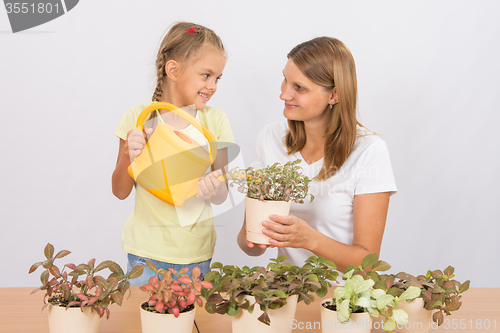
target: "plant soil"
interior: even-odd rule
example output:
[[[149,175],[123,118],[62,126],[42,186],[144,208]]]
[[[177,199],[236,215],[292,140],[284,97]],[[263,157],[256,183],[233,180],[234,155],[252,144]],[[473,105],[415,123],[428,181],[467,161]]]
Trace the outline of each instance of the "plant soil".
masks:
[[[141,308],[144,310],[149,312],[161,314],[161,313],[155,310],[154,307],[151,307],[147,305],[147,302],[145,302],[141,304]],[[182,313],[188,312],[194,309],[194,305],[192,304],[190,305],[189,305],[184,309],[179,312]]]
[[[322,306],[332,311],[337,311],[336,309],[336,305],[334,304],[330,301],[326,301]],[[363,309],[362,308],[352,313],[364,313]]]
[[[61,296],[56,295],[51,297],[46,301],[49,303],[54,306],[64,307],[68,307],[68,304],[73,300],[66,300]],[[76,308],[81,307],[78,305],[73,305],[68,308]]]

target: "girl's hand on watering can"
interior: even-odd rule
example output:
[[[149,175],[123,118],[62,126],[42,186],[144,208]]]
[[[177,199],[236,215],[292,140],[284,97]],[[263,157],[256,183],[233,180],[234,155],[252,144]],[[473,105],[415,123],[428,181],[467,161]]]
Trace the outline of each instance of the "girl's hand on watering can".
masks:
[[[216,170],[207,174],[200,179],[198,183],[198,189],[197,198],[202,200],[206,200],[216,195],[218,192],[222,184],[222,182],[217,179],[222,173],[220,170]]]
[[[144,131],[138,129],[130,131],[127,136],[125,151],[127,151],[131,159],[132,159],[140,155],[142,151],[146,144],[146,140],[147,134],[152,133],[153,129],[151,128],[145,128]]]

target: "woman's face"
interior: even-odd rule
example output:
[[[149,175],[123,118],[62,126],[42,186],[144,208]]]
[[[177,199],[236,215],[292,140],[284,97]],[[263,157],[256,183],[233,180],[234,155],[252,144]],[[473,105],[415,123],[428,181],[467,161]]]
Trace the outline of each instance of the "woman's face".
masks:
[[[285,102],[285,107],[283,113],[287,119],[308,122],[321,122],[326,118],[327,112],[331,112],[329,104],[334,101],[334,90],[328,90],[307,78],[294,63],[293,61],[289,59],[283,71],[284,78],[281,89],[280,99]]]

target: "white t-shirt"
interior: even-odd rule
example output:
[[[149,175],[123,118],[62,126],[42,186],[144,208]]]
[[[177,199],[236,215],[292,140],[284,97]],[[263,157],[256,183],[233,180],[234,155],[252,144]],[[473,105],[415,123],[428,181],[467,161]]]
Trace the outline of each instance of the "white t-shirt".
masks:
[[[353,204],[354,196],[360,194],[387,192],[393,194],[397,191],[387,146],[380,137],[363,128],[358,126],[358,136],[353,149],[342,167],[334,176],[322,181],[311,181],[310,186],[310,192],[316,197],[311,204],[309,198],[302,204],[292,202],[290,213],[305,221],[313,228],[333,239],[345,244],[352,244],[353,236]],[[302,172],[311,179],[319,173],[323,164],[323,158],[309,165],[306,163],[299,152],[288,156],[283,140],[288,128],[286,121],[267,125],[262,129],[257,138],[252,167],[257,168],[263,168],[276,162],[283,164],[289,161],[302,160],[299,165],[303,168]],[[278,253],[288,256],[288,261],[295,265],[302,266],[307,258],[314,254],[308,250],[292,248],[279,248]]]

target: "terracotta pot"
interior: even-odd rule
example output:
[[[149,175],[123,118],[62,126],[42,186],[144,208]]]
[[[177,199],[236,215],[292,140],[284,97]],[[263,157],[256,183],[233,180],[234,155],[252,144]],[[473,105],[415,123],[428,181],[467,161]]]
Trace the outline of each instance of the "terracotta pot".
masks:
[[[245,197],[246,221],[246,235],[248,241],[259,244],[265,244],[269,245],[269,237],[268,237],[262,233],[263,228],[262,223],[265,220],[271,221],[270,220],[269,216],[273,214],[280,215],[288,215],[290,211],[291,201],[261,201],[253,198]]]
[[[176,317],[172,314],[160,314],[147,311],[143,309],[141,303],[140,309],[140,313],[142,333],[165,333],[169,332],[184,333],[191,333],[193,329],[196,307],[190,311],[181,313]]]
[[[432,311],[424,309],[424,302],[422,298],[416,298],[413,302],[401,301],[398,305],[398,309],[402,309],[406,311],[409,316],[409,320],[407,324],[403,327],[398,325],[394,331],[394,332],[401,333],[428,333],[430,329],[432,322]]]
[[[86,307],[82,313],[81,308],[70,308],[66,309],[65,307],[55,306],[49,304],[48,309],[48,313],[49,329],[50,333],[66,333],[70,332],[75,333],[96,333],[99,331],[100,317],[96,311],[90,311],[93,309]]]
[[[297,303],[298,295],[295,295],[288,297],[286,305],[278,309],[272,309],[268,311],[271,322],[269,326],[257,320],[263,313],[260,309],[258,304],[256,304],[252,313],[242,309],[236,316],[232,317],[232,332],[243,333],[292,333],[292,320],[294,320]],[[240,296],[239,300],[249,299],[251,305],[255,302],[255,298],[252,296],[243,295],[245,296]]]
[[[323,306],[323,304],[332,300],[331,299],[326,299],[321,302],[321,315],[322,333],[348,332],[353,333],[370,333],[372,325],[372,321],[371,317],[369,313],[355,313],[351,314],[350,320],[343,323],[340,323],[337,318],[337,312],[329,309]]]

